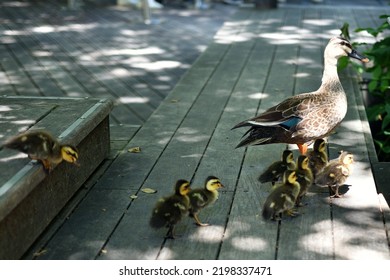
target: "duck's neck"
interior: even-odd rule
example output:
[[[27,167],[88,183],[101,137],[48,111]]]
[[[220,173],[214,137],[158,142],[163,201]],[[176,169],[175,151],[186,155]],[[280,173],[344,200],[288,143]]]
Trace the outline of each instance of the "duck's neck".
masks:
[[[323,90],[327,92],[343,92],[343,89],[340,81],[339,78],[337,70],[337,59],[326,59],[325,57],[324,70],[320,90]]]

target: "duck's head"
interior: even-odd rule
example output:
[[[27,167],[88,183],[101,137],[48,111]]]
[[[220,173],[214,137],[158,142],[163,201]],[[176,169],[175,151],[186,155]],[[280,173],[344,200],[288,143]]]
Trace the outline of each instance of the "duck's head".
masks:
[[[177,181],[175,187],[175,194],[183,196],[187,195],[190,191],[190,184],[187,180],[181,179]]]
[[[316,151],[320,152],[324,152],[326,148],[326,143],[324,139],[316,139],[314,143],[313,150]]]
[[[224,187],[219,178],[218,178],[214,176],[208,176],[205,182],[205,188],[210,191],[218,190],[220,188]]]
[[[287,164],[293,162],[294,162],[294,158],[293,153],[291,150],[284,150],[282,154],[282,162],[287,163]]]
[[[61,155],[63,159],[64,160],[68,162],[76,164],[76,163],[78,159],[78,150],[74,146],[68,145],[63,145],[61,148]]]
[[[286,183],[291,184],[295,184],[297,179],[297,176],[295,171],[291,170],[287,170],[283,175],[283,181],[286,185]]]
[[[345,151],[341,151],[339,158],[339,161],[344,165],[349,165],[353,163],[354,161],[353,154],[350,153]]]
[[[304,155],[300,155],[297,160],[297,164],[298,168],[299,168],[304,170],[309,169],[309,159],[308,157]]]
[[[341,37],[335,37],[331,38],[327,46],[326,45],[324,56],[325,54],[325,59],[338,59],[345,56],[351,57],[359,60],[365,63],[369,61],[369,59],[360,54],[354,49],[349,41]]]

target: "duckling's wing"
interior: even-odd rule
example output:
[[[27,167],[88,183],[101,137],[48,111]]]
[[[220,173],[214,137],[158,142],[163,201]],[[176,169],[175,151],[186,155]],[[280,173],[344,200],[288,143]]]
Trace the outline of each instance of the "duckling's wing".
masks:
[[[329,185],[329,186],[333,185],[337,182],[337,178],[341,175],[342,175],[341,170],[337,167],[340,166],[337,162],[330,162],[329,164],[325,166],[325,167],[316,177],[315,184],[324,186]]]
[[[195,190],[191,192],[190,191],[189,196],[192,210],[196,212],[198,210],[206,206],[206,205],[208,201],[208,197],[204,194],[202,190]]]
[[[281,161],[278,161],[273,163],[264,170],[260,175],[258,179],[261,183],[269,182],[276,179],[281,176],[281,174],[285,171],[286,167]]]
[[[187,213],[188,209],[188,205],[185,200],[181,197],[175,195],[170,197],[161,199],[159,200],[153,210],[152,215],[150,219],[150,225],[155,228],[159,228],[164,226],[168,224],[172,225],[177,223]]]

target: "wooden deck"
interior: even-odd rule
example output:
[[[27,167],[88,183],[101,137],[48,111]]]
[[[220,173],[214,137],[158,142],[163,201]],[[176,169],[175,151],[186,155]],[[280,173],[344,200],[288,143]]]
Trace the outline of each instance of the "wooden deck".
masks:
[[[242,149],[234,149],[244,131],[231,131],[232,126],[290,95],[316,89],[321,79],[323,49],[330,37],[338,34],[338,29],[346,20],[353,27],[370,25],[388,9],[354,8],[345,14],[341,9],[285,6],[276,10],[262,11],[242,9],[217,32],[213,42],[183,77],[173,90],[140,129],[133,131],[130,142],[93,178],[25,257],[37,259],[390,259],[388,226],[390,219],[388,205],[377,193],[369,159],[372,147],[357,79],[348,70],[340,75],[349,100],[348,115],[335,134],[329,138],[330,157],[334,158],[341,149],[353,152],[357,161],[343,198],[331,200],[325,190],[313,187],[305,201],[309,204],[300,209],[301,216],[279,222],[264,221],[260,216],[261,207],[270,189],[270,185],[261,185],[256,178],[270,162],[279,158],[284,145],[272,145]],[[157,231],[151,229],[148,224],[152,208],[159,197],[171,193],[174,182],[181,177],[192,181],[194,186],[201,186],[206,177],[211,174],[220,177],[225,187],[215,205],[201,212],[201,219],[212,224],[208,227],[198,227],[188,218],[178,225],[177,232],[181,237],[175,240],[164,240],[165,230]],[[144,186],[158,190],[157,194],[146,194],[140,191]],[[126,152],[131,147],[141,147],[141,153]]]
[[[19,96],[77,97],[110,98],[116,103],[111,115],[111,124],[140,125],[145,122],[182,76],[211,41],[215,33],[234,11],[233,7],[223,6],[203,12],[194,10],[172,9],[151,12],[154,20],[158,20],[159,24],[144,25],[141,11],[127,7],[98,7],[88,6],[80,10],[67,10],[67,0],[27,1],[18,0],[14,1],[2,0],[0,4],[0,95]],[[179,47],[176,40],[180,40]]]

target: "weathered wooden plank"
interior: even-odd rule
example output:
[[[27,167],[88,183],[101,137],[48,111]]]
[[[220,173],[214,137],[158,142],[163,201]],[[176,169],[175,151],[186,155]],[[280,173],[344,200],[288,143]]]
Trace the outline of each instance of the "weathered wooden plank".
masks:
[[[273,259],[275,251],[274,247],[276,243],[276,234],[270,239],[266,232],[276,232],[276,228],[270,224],[265,231],[262,228],[265,224],[261,217],[261,202],[265,200],[267,186],[260,186],[257,178],[263,168],[269,163],[266,159],[271,155],[275,155],[274,150],[264,150],[257,148],[249,148],[246,153],[243,149],[235,150],[233,154],[244,156],[238,163],[234,163],[239,172],[239,181],[235,182],[236,188],[235,194],[220,252],[218,258],[221,259],[256,259],[263,256]],[[256,44],[251,57],[243,74],[243,78],[239,82],[224,113],[224,117],[229,118],[230,128],[240,121],[257,113],[258,102],[262,102],[268,97],[266,89],[269,76],[268,75],[271,70],[278,47],[266,43],[266,40],[261,39],[257,39]],[[243,131],[234,131],[229,138],[231,150],[238,143]],[[259,25],[260,29],[257,33],[261,34],[269,31],[271,25]],[[271,13],[268,19],[256,18],[254,20],[257,24],[261,22],[270,23],[273,18]],[[264,165],[258,160],[264,157],[265,161]],[[283,21],[283,20],[274,25],[276,29]],[[237,168],[241,164],[242,164],[242,169]]]
[[[267,259],[275,259],[278,231],[278,224],[262,220],[261,213],[262,206],[270,189],[270,185],[266,184],[260,184],[257,179],[261,172],[270,164],[274,161],[279,159],[285,145],[272,145],[267,146],[252,147],[248,148],[245,156],[239,181],[239,185],[243,192],[237,192],[233,206],[231,215],[234,219],[231,225],[229,220],[228,230],[236,232],[234,242],[224,250],[225,242],[223,243],[220,258]],[[260,37],[263,37],[262,44],[257,47],[268,51],[268,56],[273,56],[274,58],[268,71],[268,75],[260,89],[263,94],[260,105],[259,112],[275,104],[285,97],[293,94],[293,79],[285,79],[280,84],[280,77],[291,77],[295,72],[294,60],[298,49],[296,45],[289,43],[287,38],[284,44],[282,41],[273,41],[271,34],[275,32],[282,32],[284,26],[290,26],[295,24],[296,19],[287,17],[283,18],[280,14],[277,18],[282,20],[279,24],[269,25],[266,30]],[[235,224],[238,224],[246,238],[240,244],[240,231],[235,230]],[[232,246],[241,246],[240,250],[235,254],[232,251]],[[276,45],[274,53],[272,55],[272,45]],[[255,246],[251,249],[250,242],[254,242]],[[248,203],[255,209],[249,210]],[[245,102],[239,105],[246,107]],[[244,119],[250,117],[248,114]]]
[[[228,50],[222,62],[217,66],[215,71],[196,100],[176,132],[145,182],[143,186],[159,186],[162,177],[172,182],[161,190],[161,195],[172,192],[172,186],[175,180],[182,177],[190,179],[195,171],[209,140],[210,135],[218,122],[221,113],[244,63],[237,55],[238,51],[245,55],[250,47],[243,43],[229,49],[223,45],[218,47],[221,51]],[[113,252],[102,257],[115,258],[119,257],[134,258],[142,258],[146,256],[135,255],[134,252],[144,251],[148,253],[148,258],[156,258],[160,256],[164,258],[180,257],[185,258],[191,258],[191,252],[184,253],[178,248],[181,246],[166,242],[163,251],[159,253],[159,249],[163,243],[164,230],[157,232],[149,228],[148,223],[150,212],[146,214],[146,219],[138,221],[139,226],[130,228],[129,220],[135,220],[136,215],[145,208],[152,209],[157,197],[145,204],[140,204],[139,200],[134,201],[124,219],[119,225],[107,245],[107,251],[111,252],[113,248],[126,247],[131,246],[132,249],[125,254],[121,252]],[[133,244],[128,240],[122,238],[125,232],[130,232],[139,237],[143,236],[147,238],[148,242],[137,244]],[[177,233],[183,233],[183,240],[187,238],[188,234],[194,227],[193,222],[189,220],[189,224],[181,223]],[[216,256],[218,245],[208,247],[212,250],[204,250],[204,259],[211,255]],[[153,256],[149,251],[153,247],[158,249]],[[221,235],[221,228],[212,234]],[[215,103],[208,102],[212,95]],[[168,165],[175,167],[167,169]],[[208,112],[206,116],[201,112]],[[205,178],[202,178],[202,185]],[[223,199],[219,202],[223,204]],[[170,248],[171,244],[175,248]]]
[[[6,44],[2,44],[0,47],[0,53],[2,53],[2,59],[1,63],[5,73],[19,95],[40,96],[39,90],[36,87],[25,72],[25,71],[21,70],[19,65],[15,58],[9,50],[10,46],[8,46],[13,44],[10,43]]]
[[[73,68],[68,71],[63,71],[57,63],[47,62],[42,62],[61,87],[66,91],[69,96],[74,97],[80,97],[86,95],[85,91],[88,91],[88,94],[95,97],[95,91],[99,91],[102,85],[109,89],[111,95],[116,96],[122,91],[123,96],[132,96],[132,92],[109,77],[112,77],[110,70],[104,70],[108,67],[101,63],[98,68],[95,62],[94,64],[92,61],[83,63],[79,58],[86,57],[88,53],[95,50],[90,49],[90,50],[75,49],[80,43],[74,37],[74,35],[59,34],[55,32],[50,32],[43,36],[39,36],[35,33],[30,33],[36,43],[40,43],[37,40],[50,41],[49,48],[53,48],[53,43],[63,49],[65,46],[65,49],[70,48],[70,53],[73,58],[76,54],[75,60],[72,64],[67,66]],[[127,107],[126,103],[135,103],[131,106],[143,106],[144,103],[135,99],[135,102],[129,99],[125,102],[122,102],[122,105],[117,104],[112,113],[120,122],[125,123],[129,122],[129,117],[133,122],[135,124],[141,124],[140,117],[136,114],[147,114],[142,117],[144,121],[151,113],[151,109],[143,107],[139,110],[136,107],[135,110],[124,109]],[[88,72],[93,73],[93,76],[85,86],[81,87],[78,82],[78,77],[73,70],[76,65],[82,64],[87,65]],[[19,12],[27,18],[28,18],[32,15],[24,10]],[[94,83],[90,80],[98,80],[98,85],[88,87],[89,84]],[[90,48],[89,44],[83,44]],[[81,77],[85,76],[84,72]],[[44,46],[48,46],[47,42]],[[107,86],[107,83],[112,86]]]

